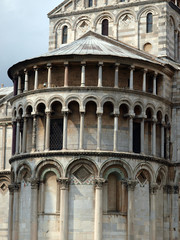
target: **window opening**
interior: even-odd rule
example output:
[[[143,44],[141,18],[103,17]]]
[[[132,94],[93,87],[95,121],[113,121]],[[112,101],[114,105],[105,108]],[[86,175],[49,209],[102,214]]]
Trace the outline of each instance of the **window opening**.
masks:
[[[63,27],[62,36],[62,44],[66,44],[67,42],[67,34],[68,30],[67,26],[65,26]]]
[[[148,13],[147,16],[146,28],[146,32],[148,33],[152,32],[153,22],[153,17],[152,13]]]
[[[107,19],[104,19],[102,22],[102,35],[108,36],[108,27],[109,23]]]
[[[136,153],[140,153],[140,143],[141,145],[140,136],[141,130],[140,123],[136,122],[133,122],[133,152]]]
[[[92,7],[92,0],[88,0],[88,7]]]
[[[60,150],[62,149],[63,139],[63,119],[51,119],[50,130],[50,150]]]

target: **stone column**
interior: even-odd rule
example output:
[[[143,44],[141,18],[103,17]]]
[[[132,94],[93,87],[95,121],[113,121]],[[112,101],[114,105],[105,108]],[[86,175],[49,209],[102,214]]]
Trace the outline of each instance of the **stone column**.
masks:
[[[50,150],[50,120],[51,112],[49,111],[50,112],[46,112],[46,128],[45,143],[45,150],[48,151]]]
[[[116,63],[115,66],[115,76],[114,83],[114,87],[117,88],[119,87],[119,65],[121,64]]]
[[[156,240],[156,194],[158,189],[158,185],[156,184],[152,184],[150,187],[150,240]]]
[[[117,151],[118,139],[118,120],[119,114],[115,114],[114,117],[114,145],[113,150],[116,151]]]
[[[51,63],[49,63],[47,64],[48,74],[47,83],[47,87],[50,88],[51,86],[51,81],[52,75],[51,71],[52,67]]]
[[[133,115],[129,115],[129,152],[133,152]]]
[[[5,169],[6,167],[5,159],[6,151],[6,124],[3,124],[2,127],[3,131],[2,132],[2,148],[1,163],[1,169]]]
[[[100,150],[101,148],[101,136],[102,122],[102,113],[97,113],[97,150]]]
[[[17,94],[17,86],[18,84],[17,79],[14,75],[13,79],[14,81],[14,96],[18,95]]]
[[[12,143],[12,155],[14,155],[16,151],[16,122],[17,121],[13,120],[13,127],[12,131],[13,129]]]
[[[128,194],[128,209],[127,218],[128,224],[127,222],[128,230],[127,229],[128,233],[127,232],[128,238],[126,239],[130,240],[134,240],[135,239],[134,232],[134,193],[135,187],[137,183],[136,181],[129,181],[127,182]]]
[[[34,84],[34,90],[37,90],[38,88],[38,67],[36,66],[34,66],[35,75]]]
[[[60,178],[59,181],[61,185],[61,190],[60,188],[61,193],[60,208],[60,240],[63,240],[68,239],[68,192],[69,182],[68,178]]]
[[[171,221],[170,236],[171,234],[170,239],[170,240],[174,240],[179,239],[179,186],[175,185],[173,185],[172,188],[172,192],[171,196],[172,200],[170,201],[172,201],[171,210],[172,211],[171,216],[170,223]]]
[[[135,68],[136,67],[132,66],[130,68],[130,76],[129,89],[133,90],[133,79],[134,81],[133,77]]]
[[[18,118],[15,120],[17,121],[16,130],[16,154],[20,153],[19,152],[20,137],[20,119]]]
[[[85,69],[86,63],[85,62],[81,62],[81,87],[85,87]]]
[[[162,122],[161,127],[161,158],[164,158],[164,122]]]
[[[33,116],[33,122],[32,137],[32,152],[35,152],[36,150],[36,138],[37,124],[37,116],[35,113]]]
[[[63,121],[63,149],[67,149],[67,131],[68,117],[68,111],[64,112],[63,111],[64,116]]]
[[[84,117],[85,113],[84,112],[80,112],[80,135],[79,142],[80,140],[79,145],[79,149],[83,149],[84,139]]]
[[[27,92],[28,90],[28,73],[27,69],[24,69],[25,77],[25,83],[24,88],[24,92]]]
[[[14,186],[12,185],[10,185],[8,186],[9,190],[9,207],[8,222],[8,240],[12,240],[12,236],[13,222],[13,206],[14,190]]]
[[[157,91],[156,87],[157,77],[157,73],[155,71],[153,81],[153,93],[155,96]]]
[[[12,240],[19,240],[19,184],[14,184],[14,195],[13,210],[13,227],[12,236]]]
[[[98,75],[98,87],[102,87],[102,70],[103,62],[99,62],[99,66]]]
[[[166,81],[165,80],[165,76],[163,76],[162,86],[163,84],[162,89],[162,97],[165,98],[165,85]]]
[[[145,69],[144,68],[143,75],[143,87],[142,88],[143,92],[146,92],[146,81],[147,71],[149,70]]]
[[[26,148],[27,136],[27,117],[24,117],[23,120],[24,120],[23,127],[23,140],[22,149],[22,153],[25,153],[26,152]]]
[[[152,123],[152,155],[154,155],[155,157],[156,153],[156,123],[157,121],[155,117],[154,116]]]
[[[97,178],[99,179],[95,179],[95,210],[94,231],[94,240],[102,240],[102,208],[103,204],[102,199],[102,187],[105,180],[101,178]]]
[[[144,116],[141,121],[141,154],[144,154]]]
[[[64,62],[65,69],[64,70],[64,87],[68,87],[68,71],[69,73],[68,69],[69,71],[68,66],[68,62]]]
[[[18,95],[22,93],[21,84],[21,76],[19,74],[18,79],[18,94],[17,92]]]
[[[37,179],[33,179],[31,182],[31,240],[37,240],[38,238],[38,183]]]

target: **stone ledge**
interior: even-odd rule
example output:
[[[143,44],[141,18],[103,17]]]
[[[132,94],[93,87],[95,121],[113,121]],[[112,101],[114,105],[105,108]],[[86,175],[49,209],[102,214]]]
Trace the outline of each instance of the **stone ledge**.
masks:
[[[16,161],[31,158],[47,157],[62,156],[81,156],[79,157],[86,156],[93,156],[102,157],[106,156],[108,157],[127,158],[141,160],[146,160],[152,162],[156,162],[167,165],[168,166],[173,166],[173,163],[163,158],[156,157],[145,155],[132,153],[120,152],[103,151],[99,151],[93,150],[95,151],[89,150],[59,150],[61,151],[56,150],[58,151],[39,152],[28,153],[16,155],[10,158],[9,162],[10,164]]]
[[[77,90],[80,92],[88,91],[92,90],[93,92],[96,91],[100,92],[100,91],[104,92],[105,91],[119,92],[129,93],[134,94],[139,96],[140,95],[147,97],[148,97],[164,102],[165,104],[172,105],[172,102],[167,99],[164,98],[157,95],[154,95],[150,93],[136,90],[131,90],[127,88],[123,88],[105,87],[91,87],[85,86],[87,87],[58,87],[34,90],[31,90],[25,93],[20,94],[13,97],[10,101],[11,105],[15,100],[19,100],[18,99],[32,94],[32,95],[34,94],[46,92],[69,92],[74,90],[77,91]]]

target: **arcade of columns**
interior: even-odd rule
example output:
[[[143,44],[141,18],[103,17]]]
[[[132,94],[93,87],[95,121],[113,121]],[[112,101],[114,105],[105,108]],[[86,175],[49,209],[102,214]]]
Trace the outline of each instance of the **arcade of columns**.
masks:
[[[17,115],[13,122],[13,150],[15,154],[24,153],[26,152],[27,126],[27,118],[29,117],[27,114],[21,115],[18,112]],[[21,75],[18,76],[18,85],[16,79],[14,86],[14,95],[28,92],[28,72],[26,68],[24,71],[25,74],[24,89],[22,92],[21,85],[22,82]],[[102,120],[103,108],[97,108],[97,145],[96,149],[101,151],[101,136]],[[49,109],[46,109],[45,145],[45,150],[48,151],[50,150],[50,117],[51,113]],[[129,119],[129,152],[133,152],[133,119],[135,116],[134,110],[129,110],[129,114],[126,114]],[[161,121],[161,156],[163,159],[165,155],[164,144],[164,139],[165,137],[164,131],[165,127],[169,136],[169,130],[170,126],[168,121],[165,121],[165,117],[164,115]],[[63,116],[63,144],[62,149],[65,150],[67,149],[67,135],[68,109],[62,109]],[[80,127],[79,148],[80,150],[84,149],[83,143],[84,129],[84,123],[85,109],[80,108]],[[154,114],[151,119],[152,123],[152,155],[156,156],[156,132],[157,116]],[[113,151],[117,151],[117,147],[118,123],[119,109],[114,109],[113,116],[114,114],[114,134]],[[37,113],[34,112],[30,115],[33,116],[33,127],[32,134],[33,132],[32,143],[32,152],[36,151],[36,139],[37,117]],[[144,154],[144,122],[147,117],[145,112],[140,114],[141,120],[141,154]],[[98,77],[98,86],[96,87],[103,88],[103,62],[99,62]],[[51,88],[52,78],[52,64],[47,63],[47,88]],[[116,63],[115,65],[114,88],[119,89],[119,68],[120,64]],[[80,87],[86,87],[85,82],[85,75],[86,63],[81,61],[81,83]],[[133,75],[135,68],[134,64],[129,67],[130,71],[129,80],[129,89],[134,91],[133,85],[134,79]],[[64,62],[64,87],[69,87],[68,82],[68,74],[69,68],[68,62]],[[147,78],[146,78],[148,70],[144,68],[143,72],[142,91],[146,93],[146,86]],[[157,95],[157,77],[158,73],[154,71],[153,84],[153,95]],[[38,66],[34,66],[35,75],[34,80],[34,90],[38,90]],[[23,117],[23,129],[22,144],[22,148],[20,142],[20,122]],[[165,97],[165,81],[163,77],[162,88],[162,97]],[[167,147],[167,158],[169,158],[169,150]],[[167,140],[169,137],[167,135]]]

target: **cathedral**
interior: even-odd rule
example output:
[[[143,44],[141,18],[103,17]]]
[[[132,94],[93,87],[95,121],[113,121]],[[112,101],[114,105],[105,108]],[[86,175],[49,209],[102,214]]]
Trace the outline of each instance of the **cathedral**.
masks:
[[[8,69],[8,75],[13,84],[13,88],[0,87],[0,240],[170,240],[180,240],[180,193],[179,189],[180,177],[180,0],[65,0],[49,13],[49,51],[42,55],[16,63]]]

